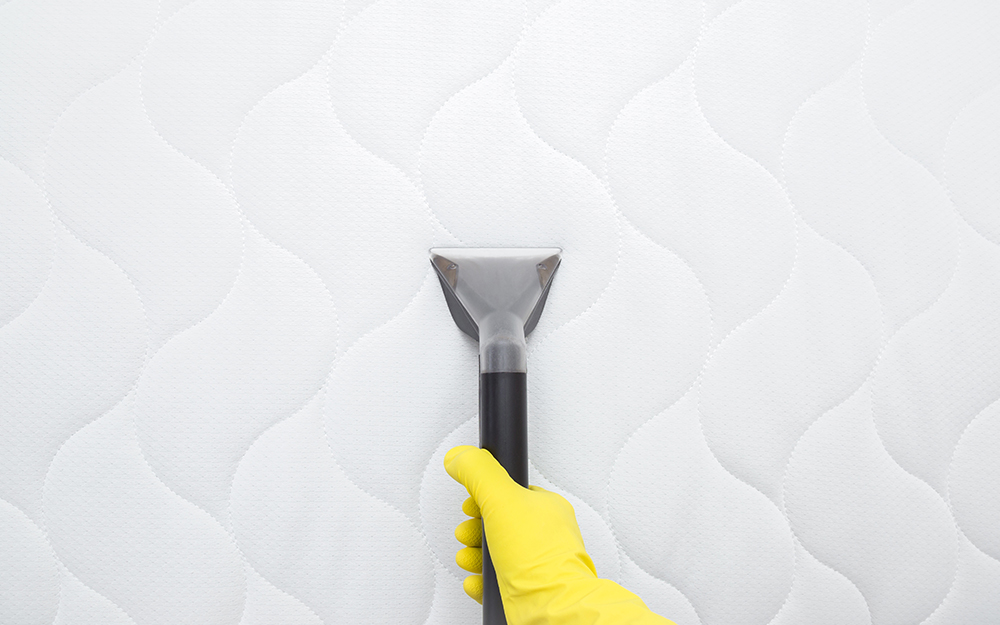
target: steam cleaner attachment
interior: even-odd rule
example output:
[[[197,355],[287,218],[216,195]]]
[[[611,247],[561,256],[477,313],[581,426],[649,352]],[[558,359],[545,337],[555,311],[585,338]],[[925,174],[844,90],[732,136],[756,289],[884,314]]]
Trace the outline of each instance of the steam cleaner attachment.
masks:
[[[459,329],[479,341],[480,389],[480,446],[490,452],[518,484],[528,487],[526,352],[526,337],[536,326],[546,301],[553,276],[561,261],[561,248],[432,248],[430,252],[431,263],[438,275],[451,314]],[[483,541],[483,624],[502,625],[506,622],[494,568],[490,559],[485,531]]]

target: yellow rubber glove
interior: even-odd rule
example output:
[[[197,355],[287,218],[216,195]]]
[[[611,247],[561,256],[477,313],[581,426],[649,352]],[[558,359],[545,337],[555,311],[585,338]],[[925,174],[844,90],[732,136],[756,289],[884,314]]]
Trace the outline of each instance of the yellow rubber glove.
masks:
[[[458,446],[447,452],[444,461],[446,471],[466,488],[471,497],[463,503],[463,511],[472,518],[459,524],[455,533],[458,540],[467,546],[456,553],[456,563],[473,574],[482,572],[481,534],[484,526],[508,625],[616,624],[673,625],[671,621],[650,611],[639,597],[612,581],[598,578],[592,561],[586,551],[572,505],[560,495],[535,486],[525,489],[515,482],[489,452],[472,446]],[[469,575],[464,582],[465,592],[481,603],[483,590],[482,575]]]

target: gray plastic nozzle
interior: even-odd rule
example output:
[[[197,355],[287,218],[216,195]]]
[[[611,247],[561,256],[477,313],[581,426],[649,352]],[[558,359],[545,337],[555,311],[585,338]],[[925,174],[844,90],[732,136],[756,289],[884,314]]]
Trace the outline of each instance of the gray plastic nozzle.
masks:
[[[507,372],[526,372],[526,349],[525,338],[535,327],[543,309],[554,273],[560,263],[561,248],[435,248],[430,250],[431,262],[437,272],[452,316],[460,329],[480,342],[480,369],[482,373]]]

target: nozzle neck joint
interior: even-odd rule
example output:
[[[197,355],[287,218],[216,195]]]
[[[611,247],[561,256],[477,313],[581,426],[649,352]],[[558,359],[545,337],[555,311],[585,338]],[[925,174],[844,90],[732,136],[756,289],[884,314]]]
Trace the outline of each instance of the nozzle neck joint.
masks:
[[[480,373],[520,372],[526,374],[526,342],[523,328],[524,320],[510,311],[498,310],[488,315],[479,322],[480,359]]]

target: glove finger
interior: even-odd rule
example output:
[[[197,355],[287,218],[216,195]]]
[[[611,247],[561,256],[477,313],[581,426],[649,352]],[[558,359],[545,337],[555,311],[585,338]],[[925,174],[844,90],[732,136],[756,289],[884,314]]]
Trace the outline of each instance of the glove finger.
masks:
[[[551,492],[546,489],[542,487],[535,485],[529,485],[528,489],[533,491],[540,492]]]
[[[473,498],[469,497],[464,501],[462,508],[463,512],[468,516],[475,518],[481,517],[481,512],[478,506]]]
[[[507,472],[488,451],[472,446],[458,446],[450,450],[446,455],[444,461],[445,468],[449,475],[464,486],[482,511],[489,513],[484,507],[490,507],[489,501],[495,496],[502,498],[519,487],[510,477]]]
[[[480,547],[482,543],[482,520],[478,518],[465,520],[457,526],[455,530],[455,536],[458,541],[469,547]]]
[[[483,563],[482,550],[480,547],[466,547],[456,552],[456,564],[461,568],[469,572],[480,574],[482,573],[482,561]]]
[[[471,575],[466,577],[463,583],[463,588],[470,597],[482,605],[483,589],[483,580],[482,575]]]

